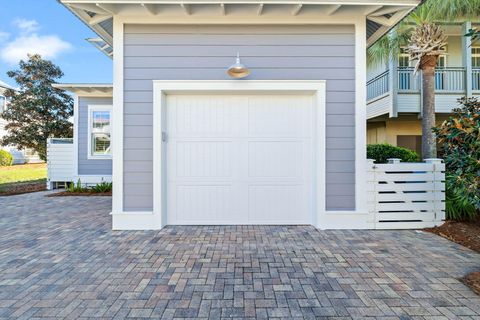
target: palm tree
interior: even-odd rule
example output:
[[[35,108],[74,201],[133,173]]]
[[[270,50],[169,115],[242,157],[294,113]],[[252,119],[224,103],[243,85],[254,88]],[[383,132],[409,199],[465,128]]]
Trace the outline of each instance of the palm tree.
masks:
[[[399,54],[402,47],[406,47],[411,61],[416,61],[415,72],[421,70],[423,75],[422,80],[423,95],[422,108],[422,159],[437,157],[435,135],[432,130],[435,125],[435,71],[438,58],[446,44],[446,36],[441,26],[437,26],[436,22],[463,22],[480,16],[480,0],[427,0],[398,25],[388,34],[374,44],[368,51],[369,62],[373,64],[385,61]]]

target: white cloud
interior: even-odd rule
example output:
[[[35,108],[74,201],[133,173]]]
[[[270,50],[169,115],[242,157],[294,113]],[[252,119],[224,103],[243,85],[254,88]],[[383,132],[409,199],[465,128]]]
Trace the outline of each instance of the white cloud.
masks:
[[[36,31],[41,27],[35,20],[17,19],[13,23],[19,30],[19,35],[10,41],[9,42],[5,42],[9,38],[9,34],[0,32],[0,41],[3,39],[5,43],[0,50],[0,58],[6,62],[13,65],[18,63],[22,59],[26,59],[28,54],[39,54],[46,59],[53,59],[57,57],[62,53],[72,48],[71,44],[63,40],[58,35],[39,35]]]
[[[50,35],[40,36],[36,34],[29,34],[31,35],[21,36],[8,43],[1,51],[0,55],[3,60],[9,63],[14,64],[18,63],[20,59],[26,59],[28,54],[39,54],[46,59],[52,59],[57,57],[61,53],[72,48],[69,43],[64,41],[55,35]]]
[[[0,31],[0,42],[4,42],[4,41],[8,40],[8,39],[10,36],[11,35],[7,32]]]
[[[39,23],[38,22],[34,20],[21,19],[17,19],[13,21],[13,24],[23,33],[28,34],[37,31],[40,27]]]

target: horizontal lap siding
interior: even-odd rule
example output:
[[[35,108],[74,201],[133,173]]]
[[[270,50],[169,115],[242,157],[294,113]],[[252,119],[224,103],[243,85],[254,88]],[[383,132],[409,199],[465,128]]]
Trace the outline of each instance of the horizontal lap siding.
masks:
[[[79,109],[78,122],[79,126],[78,131],[78,170],[79,175],[112,175],[112,159],[88,159],[88,105],[112,105],[112,98],[88,97],[79,97]]]
[[[353,210],[355,206],[354,184],[355,150],[355,65],[354,26],[172,26],[150,25],[126,25],[124,43],[124,211],[153,210],[152,146],[152,109],[153,101],[152,80],[227,80],[226,69],[233,61],[236,53],[240,52],[243,61],[252,71],[250,80],[327,80],[327,176],[327,210]]]

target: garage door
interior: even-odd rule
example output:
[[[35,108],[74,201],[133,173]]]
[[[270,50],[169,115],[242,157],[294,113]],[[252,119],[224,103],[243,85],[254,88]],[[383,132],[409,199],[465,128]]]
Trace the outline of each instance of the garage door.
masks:
[[[167,95],[166,101],[167,155],[167,224],[174,224],[308,224],[312,224],[313,146],[312,135],[314,117],[312,96],[302,95]]]

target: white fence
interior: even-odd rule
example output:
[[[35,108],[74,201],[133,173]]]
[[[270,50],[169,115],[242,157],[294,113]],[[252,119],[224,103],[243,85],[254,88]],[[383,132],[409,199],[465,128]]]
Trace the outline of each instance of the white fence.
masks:
[[[61,182],[62,183],[72,181],[74,174],[74,156],[73,139],[65,139],[53,138],[47,140],[47,168],[48,172],[47,177],[47,188],[51,189],[55,183]]]
[[[440,159],[427,159],[425,163],[401,163],[399,159],[389,159],[389,164],[375,164],[373,160],[368,160],[368,195],[369,212],[374,215],[375,229],[413,229],[431,227],[441,225],[445,218],[445,166]]]

